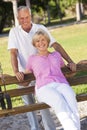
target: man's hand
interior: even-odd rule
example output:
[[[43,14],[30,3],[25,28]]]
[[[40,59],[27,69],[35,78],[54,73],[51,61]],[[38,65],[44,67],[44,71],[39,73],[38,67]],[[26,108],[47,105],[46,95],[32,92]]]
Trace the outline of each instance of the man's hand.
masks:
[[[76,64],[73,62],[71,62],[67,64],[67,68],[68,66],[72,72],[76,72]]]

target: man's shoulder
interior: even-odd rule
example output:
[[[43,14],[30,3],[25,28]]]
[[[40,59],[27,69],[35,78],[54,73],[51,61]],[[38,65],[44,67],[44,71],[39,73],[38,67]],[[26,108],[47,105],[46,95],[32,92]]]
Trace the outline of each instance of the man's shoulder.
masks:
[[[17,26],[15,26],[10,29],[12,30],[17,30],[21,28],[21,26],[19,25]]]
[[[10,34],[15,34],[19,32],[21,27],[19,26],[15,26],[10,29]]]
[[[44,25],[40,24],[33,24],[33,28],[31,29],[35,30],[35,32],[39,29],[46,31],[47,31],[47,29]]]
[[[18,26],[15,26],[11,28],[11,31],[16,30],[18,30],[22,27]]]
[[[44,27],[42,28],[46,27],[42,24],[37,24],[33,23],[33,26],[36,27]]]

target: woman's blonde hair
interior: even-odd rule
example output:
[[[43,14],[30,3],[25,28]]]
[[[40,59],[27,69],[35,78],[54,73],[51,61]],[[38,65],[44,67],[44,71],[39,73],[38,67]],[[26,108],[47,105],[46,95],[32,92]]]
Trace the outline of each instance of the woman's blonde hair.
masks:
[[[35,43],[39,35],[43,35],[46,39],[48,43],[49,46],[50,41],[50,37],[49,36],[44,30],[40,29],[34,34],[34,35],[32,39],[32,43],[34,47],[35,45]]]

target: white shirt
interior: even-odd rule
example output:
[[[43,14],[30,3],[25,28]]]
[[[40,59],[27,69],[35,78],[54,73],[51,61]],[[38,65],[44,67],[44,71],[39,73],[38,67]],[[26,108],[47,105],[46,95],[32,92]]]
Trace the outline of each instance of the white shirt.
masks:
[[[32,44],[32,38],[35,33],[38,29],[42,29],[47,32],[50,37],[50,45],[52,45],[52,43],[56,42],[55,40],[51,35],[45,26],[37,24],[32,24],[32,27],[30,31],[28,32],[30,33],[25,32],[21,27],[22,26],[18,26],[11,29],[9,34],[8,47],[9,50],[14,48],[18,49],[18,61],[19,71],[24,71],[25,69],[27,60],[29,56],[36,53],[37,51],[37,50]]]

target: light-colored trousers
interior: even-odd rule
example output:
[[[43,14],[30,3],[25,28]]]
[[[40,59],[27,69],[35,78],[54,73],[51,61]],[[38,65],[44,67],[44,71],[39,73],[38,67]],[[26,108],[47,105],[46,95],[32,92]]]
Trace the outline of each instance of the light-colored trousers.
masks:
[[[56,127],[54,122],[51,116],[49,109],[42,109],[44,110],[40,110],[41,116],[42,116],[42,120],[44,127],[45,130],[56,130]],[[27,112],[27,116],[29,121],[30,127],[31,125],[31,130],[41,130],[38,122],[38,119],[35,112]],[[32,94],[28,94],[30,95],[26,95],[22,96],[22,98],[25,104],[27,105],[35,103],[34,95]],[[30,86],[34,85],[33,81],[31,84],[28,85]],[[19,88],[23,87],[24,86],[19,86]]]
[[[52,107],[55,112],[55,113],[62,125],[64,129],[65,130],[80,130],[80,122],[77,106],[76,96],[74,92],[70,86],[66,84],[62,83],[58,83],[55,82],[51,83],[41,87],[42,88],[36,89],[36,95],[39,102],[43,102],[47,104]]]

